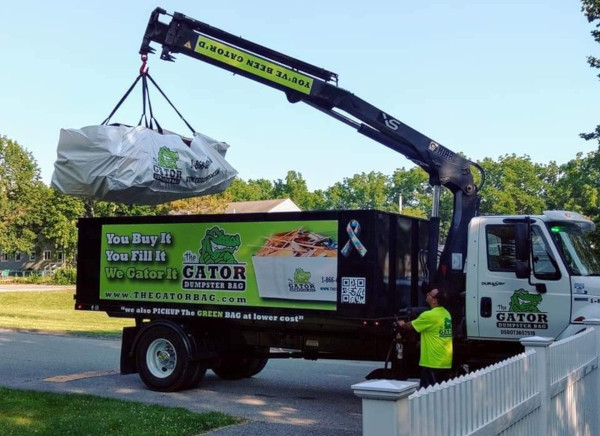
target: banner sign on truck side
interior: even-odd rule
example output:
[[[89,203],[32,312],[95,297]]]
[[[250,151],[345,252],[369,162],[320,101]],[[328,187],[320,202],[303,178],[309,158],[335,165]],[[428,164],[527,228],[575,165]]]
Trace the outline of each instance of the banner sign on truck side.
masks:
[[[100,271],[100,298],[104,300],[116,300],[132,302],[150,302],[224,305],[254,307],[270,307],[323,310],[335,310],[337,295],[337,232],[338,224],[336,220],[314,220],[316,221],[185,223],[153,224],[118,224],[102,226],[102,235]]]

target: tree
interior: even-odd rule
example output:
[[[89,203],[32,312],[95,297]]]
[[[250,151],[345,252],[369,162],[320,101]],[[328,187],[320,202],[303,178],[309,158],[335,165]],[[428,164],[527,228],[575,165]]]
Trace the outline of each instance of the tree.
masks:
[[[432,202],[432,189],[429,183],[429,178],[426,172],[420,167],[414,167],[408,170],[402,168],[398,169],[392,174],[391,179],[390,200],[393,205],[397,200],[399,205],[401,197],[402,208],[401,213],[407,215],[424,218],[430,214]]]
[[[382,173],[371,171],[373,172],[357,174],[350,178],[344,178],[343,182],[338,182],[325,191],[324,195],[326,203],[328,209],[370,209],[393,210],[397,210],[397,206],[393,205],[390,200],[391,188],[390,178]]]
[[[274,186],[271,181],[264,179],[248,180],[247,182],[243,180],[236,178],[227,189],[224,193],[228,194],[233,202],[246,201],[255,201],[273,199]]]
[[[497,162],[489,158],[484,159],[480,164],[486,172],[486,184],[482,192],[481,213],[489,215],[539,214],[547,208],[546,201],[550,186],[548,179],[553,173],[548,167],[531,162],[530,156],[519,157],[513,154],[501,156]]]
[[[41,227],[40,233],[44,240],[54,245],[55,249],[62,250],[65,254],[65,262],[69,264],[73,264],[77,247],[77,219],[85,216],[86,211],[83,200],[75,197],[62,194],[58,190],[51,188],[47,188],[44,197],[43,206],[37,210],[40,215]]]
[[[203,214],[224,213],[227,208],[227,204],[229,200],[227,196],[219,195],[206,195],[208,196],[193,197],[174,201],[159,207],[159,214]]]
[[[40,216],[36,212],[42,204],[46,187],[41,180],[40,171],[31,153],[22,147],[16,142],[0,135],[0,250],[10,253],[31,251],[34,247],[36,238],[41,226]]]
[[[582,0],[582,10],[590,23],[595,23],[595,30],[591,30],[591,35],[597,43],[600,43],[600,0]],[[600,141],[600,125],[598,125],[594,132],[581,134],[581,137],[587,140],[591,140],[595,139]],[[588,60],[589,65],[593,68],[600,69],[600,59],[589,55]],[[599,73],[597,77],[600,77]]]
[[[280,179],[275,182],[273,192],[273,199],[282,198],[289,198],[303,210],[319,210],[325,208],[325,200],[322,191],[309,192],[306,182],[301,174],[294,171],[288,171],[285,182]]]
[[[86,210],[85,216],[92,217],[130,216],[156,215],[159,211],[159,207],[155,206],[138,205],[110,202],[88,199],[87,198],[84,202]]]
[[[552,209],[569,210],[581,213],[600,225],[600,151],[589,152],[585,157],[582,152],[577,154],[576,158],[561,166],[560,167],[559,175],[549,198],[549,205]],[[587,235],[600,256],[600,227]]]

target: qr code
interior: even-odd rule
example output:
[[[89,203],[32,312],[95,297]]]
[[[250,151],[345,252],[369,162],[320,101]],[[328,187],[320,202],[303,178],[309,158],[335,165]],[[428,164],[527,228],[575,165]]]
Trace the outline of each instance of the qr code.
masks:
[[[342,277],[341,284],[341,299],[342,303],[357,304],[366,304],[365,291],[366,279],[364,278]]]

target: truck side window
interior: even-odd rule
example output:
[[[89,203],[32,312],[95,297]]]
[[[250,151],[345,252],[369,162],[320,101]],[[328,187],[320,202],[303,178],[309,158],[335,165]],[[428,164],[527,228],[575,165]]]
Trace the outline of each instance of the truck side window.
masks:
[[[488,268],[490,271],[509,272],[514,272],[516,263],[515,246],[515,233],[514,226],[510,225],[490,225],[486,226],[487,256]]]
[[[532,231],[532,238],[533,270],[536,278],[550,280],[558,280],[561,276],[549,246],[539,226],[533,226]]]

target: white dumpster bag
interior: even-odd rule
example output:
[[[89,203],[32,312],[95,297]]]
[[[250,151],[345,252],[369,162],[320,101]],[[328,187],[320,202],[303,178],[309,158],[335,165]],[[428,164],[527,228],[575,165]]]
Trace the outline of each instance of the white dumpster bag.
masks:
[[[180,136],[166,131],[162,134],[142,126],[132,127],[121,125],[98,125],[75,129],[61,129],[57,153],[51,184],[65,194],[94,199],[140,205],[154,205],[184,198],[218,193],[226,189],[238,173],[224,158],[228,145],[196,132],[189,148]]]

